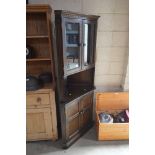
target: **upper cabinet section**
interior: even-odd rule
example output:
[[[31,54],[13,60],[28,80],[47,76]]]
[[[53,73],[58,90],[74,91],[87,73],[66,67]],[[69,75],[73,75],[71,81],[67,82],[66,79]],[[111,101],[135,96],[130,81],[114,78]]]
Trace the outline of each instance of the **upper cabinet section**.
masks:
[[[90,16],[66,11],[56,10],[55,13],[55,21],[57,49],[57,54],[58,66],[57,64],[58,70],[59,70],[61,75],[59,76],[67,76],[84,70],[90,68],[94,67],[95,59],[96,38],[97,20],[100,16]]]

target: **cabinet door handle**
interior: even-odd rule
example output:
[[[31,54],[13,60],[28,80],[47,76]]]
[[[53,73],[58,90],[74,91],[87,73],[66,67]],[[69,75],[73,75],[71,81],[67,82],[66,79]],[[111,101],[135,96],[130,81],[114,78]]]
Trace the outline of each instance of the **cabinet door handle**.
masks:
[[[41,98],[39,96],[37,99],[37,102],[41,102]]]
[[[83,114],[83,111],[81,111],[80,114]]]
[[[86,43],[83,43],[83,46],[86,46]]]

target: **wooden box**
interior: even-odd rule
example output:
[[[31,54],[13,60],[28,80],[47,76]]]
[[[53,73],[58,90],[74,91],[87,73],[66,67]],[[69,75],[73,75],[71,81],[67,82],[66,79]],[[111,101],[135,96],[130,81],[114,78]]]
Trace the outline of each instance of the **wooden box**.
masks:
[[[97,139],[100,140],[125,140],[129,139],[129,123],[101,123],[99,119],[99,115],[98,114],[102,112],[106,112],[111,113],[118,112],[124,109],[128,109],[128,105],[129,101],[128,96],[128,92],[108,92],[104,93],[96,93],[96,121]]]

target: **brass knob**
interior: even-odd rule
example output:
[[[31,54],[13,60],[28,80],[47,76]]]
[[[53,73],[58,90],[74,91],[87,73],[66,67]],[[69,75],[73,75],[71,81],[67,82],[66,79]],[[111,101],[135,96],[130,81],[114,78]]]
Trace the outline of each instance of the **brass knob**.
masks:
[[[70,93],[67,95],[72,96],[72,94]]]
[[[83,114],[83,111],[81,111],[80,114]]]

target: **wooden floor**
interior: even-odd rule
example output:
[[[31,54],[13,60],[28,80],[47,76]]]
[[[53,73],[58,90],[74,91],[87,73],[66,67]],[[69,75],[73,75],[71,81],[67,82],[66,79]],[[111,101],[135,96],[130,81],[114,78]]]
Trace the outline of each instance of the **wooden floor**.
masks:
[[[31,142],[27,143],[27,155],[64,155],[62,154],[71,155],[125,155],[129,153],[129,150],[128,141],[97,141],[96,138],[95,128],[92,128],[82,137],[73,145],[68,149],[66,150],[61,149],[60,143],[62,142],[60,140],[56,142],[46,141],[35,142]]]

